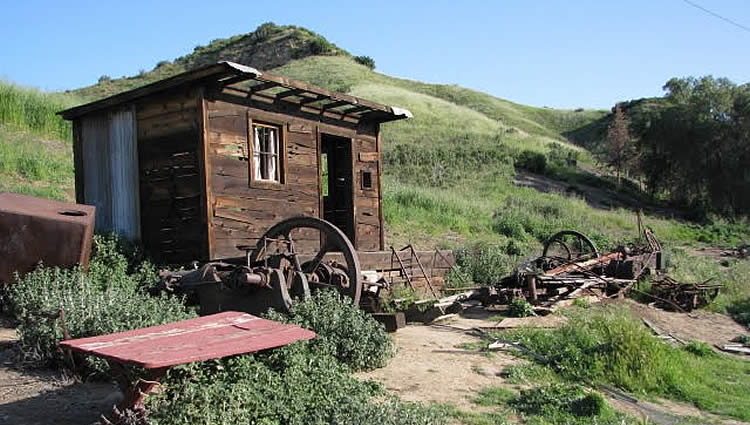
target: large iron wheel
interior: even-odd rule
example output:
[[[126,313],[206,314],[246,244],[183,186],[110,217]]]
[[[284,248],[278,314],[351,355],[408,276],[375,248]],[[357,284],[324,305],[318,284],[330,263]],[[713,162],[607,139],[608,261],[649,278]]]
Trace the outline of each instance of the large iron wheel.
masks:
[[[254,251],[250,254],[249,259],[252,264],[266,263],[269,267],[280,268],[291,268],[298,276],[302,275],[306,277],[306,283],[312,291],[323,288],[332,288],[351,299],[354,305],[358,305],[362,288],[360,263],[353,245],[341,230],[329,222],[318,218],[299,216],[282,221],[271,227],[259,240]],[[297,250],[302,240],[308,243],[319,240],[319,248],[309,261],[301,263],[301,258],[305,253]],[[340,253],[344,263],[334,261],[324,261],[324,257],[330,253]],[[290,287],[292,293],[299,292]]]
[[[574,230],[564,230],[555,234],[547,240],[544,247],[542,256],[550,261],[555,265],[583,261],[599,257],[599,252],[593,241],[584,234]]]

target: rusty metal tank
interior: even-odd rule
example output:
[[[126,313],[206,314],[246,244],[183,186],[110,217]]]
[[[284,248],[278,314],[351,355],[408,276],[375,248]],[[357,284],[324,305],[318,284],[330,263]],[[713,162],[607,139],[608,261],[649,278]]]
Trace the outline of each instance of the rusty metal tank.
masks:
[[[78,264],[88,265],[94,228],[95,207],[91,206],[50,200],[10,193],[0,193],[0,283],[7,283],[13,281],[15,271],[22,275],[33,269],[40,261],[47,266],[71,267]]]

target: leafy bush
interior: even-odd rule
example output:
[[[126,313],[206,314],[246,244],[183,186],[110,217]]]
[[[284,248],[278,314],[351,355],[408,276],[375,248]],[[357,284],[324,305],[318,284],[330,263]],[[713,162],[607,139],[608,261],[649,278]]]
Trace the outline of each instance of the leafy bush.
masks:
[[[319,35],[317,35],[311,39],[308,46],[311,53],[316,54],[324,54],[332,52],[335,50],[335,46],[323,37]]]
[[[515,161],[515,166],[537,174],[544,174],[547,164],[547,157],[542,153],[534,151],[524,150],[518,156]]]
[[[342,300],[336,291],[320,291],[309,299],[295,304],[288,317],[272,311],[266,317],[280,322],[293,323],[315,331],[317,336],[310,344],[316,352],[332,356],[353,370],[367,370],[385,366],[394,354],[394,344],[386,332],[384,327],[356,306]]]
[[[369,56],[355,56],[354,58],[355,62],[365,66],[371,70],[375,70],[375,63],[374,59]]]
[[[253,34],[257,42],[264,41],[268,39],[272,35],[282,30],[283,29],[272,22],[265,22],[256,28]]]
[[[581,155],[580,151],[578,151],[565,147],[559,143],[551,143],[549,146],[549,151],[547,155],[548,158],[551,163],[557,166],[575,166]]]
[[[555,374],[554,371],[547,367],[537,364],[513,364],[503,369],[502,375],[509,383],[517,385],[523,384],[542,383],[546,383],[555,382],[559,380]]]
[[[684,350],[694,355],[701,357],[711,357],[717,355],[709,345],[705,343],[692,341],[682,347]]]
[[[522,298],[514,298],[508,306],[508,314],[514,317],[527,317],[534,316],[535,314],[533,307],[529,302]]]
[[[147,399],[152,425],[230,424],[355,424],[359,425],[392,424],[438,424],[443,423],[434,413],[415,404],[403,403],[391,398],[386,398],[382,387],[373,383],[357,380],[349,374],[349,368],[326,353],[325,348],[311,343],[301,342],[269,352],[214,361],[170,371],[164,391]]]
[[[468,276],[474,283],[482,285],[488,285],[499,282],[502,278],[506,276],[514,269],[521,259],[520,257],[514,254],[508,254],[509,249],[513,253],[518,252],[518,248],[516,244],[499,245],[495,245],[483,243],[478,243],[472,246],[460,249],[455,251],[456,265],[456,273],[461,273],[462,276]],[[521,251],[527,251],[525,248]],[[448,277],[451,280],[450,274]]]
[[[153,278],[153,268],[147,265],[135,266],[136,272],[130,275],[128,259],[116,251],[117,239],[96,236],[94,240],[94,249],[88,273],[77,268],[68,270],[48,267],[40,267],[9,287],[8,302],[19,323],[17,328],[23,353],[28,359],[44,363],[58,363],[63,359],[57,345],[63,338],[61,327],[49,320],[42,319],[44,314],[63,310],[66,327],[73,338],[86,337],[156,325],[193,317],[178,298],[165,296],[152,297],[140,288]],[[86,366],[95,371],[105,372],[101,362],[88,360]]]

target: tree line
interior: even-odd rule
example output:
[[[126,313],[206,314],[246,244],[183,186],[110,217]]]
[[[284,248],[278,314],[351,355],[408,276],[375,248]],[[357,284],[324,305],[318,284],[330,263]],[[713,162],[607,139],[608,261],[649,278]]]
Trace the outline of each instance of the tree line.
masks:
[[[738,85],[725,78],[704,77],[673,78],[664,85],[665,96],[660,99],[645,99],[621,103],[615,106],[606,133],[603,153],[618,175],[626,174],[641,182],[653,195],[662,197],[700,213],[714,212],[730,215],[750,215],[750,83]]]

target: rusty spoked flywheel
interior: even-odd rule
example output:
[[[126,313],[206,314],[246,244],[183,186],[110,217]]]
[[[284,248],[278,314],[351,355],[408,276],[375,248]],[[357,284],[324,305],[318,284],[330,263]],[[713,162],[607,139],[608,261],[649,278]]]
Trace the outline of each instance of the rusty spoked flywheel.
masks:
[[[545,243],[542,256],[550,262],[552,267],[567,263],[581,261],[596,258],[600,256],[599,252],[595,244],[589,237],[582,233],[574,230],[563,230],[550,237]]]
[[[351,242],[339,228],[327,221],[313,217],[300,216],[284,220],[274,225],[259,239],[255,250],[248,256],[252,264],[266,263],[270,267],[283,268],[282,263],[286,263],[291,273],[298,277],[288,280],[288,286],[305,279],[310,291],[325,288],[333,288],[350,299],[354,305],[358,305],[362,289],[360,262]],[[333,260],[325,261],[325,256],[330,253],[339,253],[343,262]],[[316,246],[316,252],[303,252],[301,248],[308,245]],[[290,286],[290,293],[304,291]],[[302,259],[311,255],[311,259],[302,263]]]

